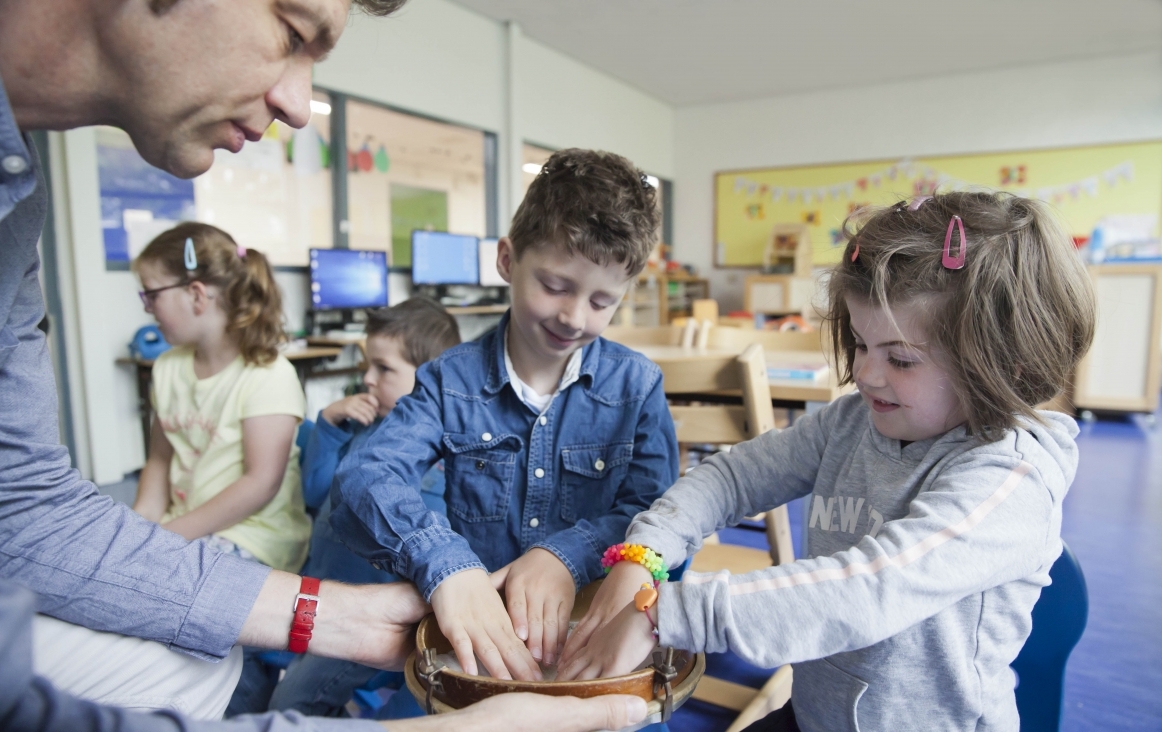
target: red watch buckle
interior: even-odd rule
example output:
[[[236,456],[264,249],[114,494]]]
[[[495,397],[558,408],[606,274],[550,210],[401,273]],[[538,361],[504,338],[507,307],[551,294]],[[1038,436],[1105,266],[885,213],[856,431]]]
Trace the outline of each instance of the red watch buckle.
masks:
[[[294,614],[288,640],[288,651],[299,654],[306,653],[311,638],[318,606],[320,579],[303,576],[301,580],[300,590],[294,601]]]

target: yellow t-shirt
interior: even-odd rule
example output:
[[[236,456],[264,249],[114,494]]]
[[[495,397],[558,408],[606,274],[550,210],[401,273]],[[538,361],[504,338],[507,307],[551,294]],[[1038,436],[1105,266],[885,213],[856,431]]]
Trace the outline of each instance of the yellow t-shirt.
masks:
[[[161,522],[169,521],[201,506],[243,475],[242,420],[253,417],[286,414],[302,420],[305,409],[304,395],[293,366],[282,355],[266,366],[247,365],[240,356],[216,375],[198,380],[193,369],[193,348],[175,347],[158,358],[152,370],[152,400],[161,426],[174,451],[170,469],[170,507]],[[297,445],[292,444],[282,484],[275,498],[257,513],[215,534],[232,541],[272,568],[297,573],[307,556],[311,526],[304,509]]]

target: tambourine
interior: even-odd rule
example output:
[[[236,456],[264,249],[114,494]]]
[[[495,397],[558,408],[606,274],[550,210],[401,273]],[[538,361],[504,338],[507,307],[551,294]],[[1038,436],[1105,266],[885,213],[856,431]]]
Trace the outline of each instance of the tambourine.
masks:
[[[529,692],[557,696],[593,697],[611,694],[626,694],[638,696],[647,702],[647,718],[640,725],[666,721],[691,695],[705,671],[705,654],[667,649],[655,650],[652,665],[622,676],[580,681],[517,681],[470,675],[445,666],[437,658],[440,654],[452,653],[452,646],[440,630],[434,615],[427,615],[420,623],[416,632],[416,649],[405,665],[406,686],[429,714],[439,714],[463,708],[497,694],[516,692]],[[576,597],[571,619],[577,621],[583,618],[600,584],[600,580],[583,588]]]

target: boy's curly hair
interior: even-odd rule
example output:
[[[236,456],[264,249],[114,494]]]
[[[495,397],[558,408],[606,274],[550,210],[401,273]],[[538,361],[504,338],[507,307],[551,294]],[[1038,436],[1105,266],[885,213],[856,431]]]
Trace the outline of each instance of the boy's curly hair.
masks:
[[[642,271],[658,238],[660,219],[656,191],[648,182],[645,174],[624,157],[607,152],[567,148],[553,154],[533,181],[511,224],[509,235],[515,256],[518,260],[526,250],[552,243],[562,243],[570,253],[579,254],[602,266],[612,261],[624,265],[628,275],[635,276]]]
[[[1092,342],[1095,323],[1095,299],[1090,280],[1072,241],[1042,203],[1002,192],[954,192],[937,194],[924,202],[858,210],[843,224],[847,244],[841,261],[832,271],[829,283],[829,324],[841,384],[852,383],[855,345],[846,299],[856,297],[880,309],[903,304],[920,304],[926,334],[948,357],[947,369],[967,418],[969,432],[991,442],[1016,425],[1018,416],[1040,421],[1034,407],[1062,393],[1073,370]],[[968,241],[963,269],[949,270],[942,265],[943,246],[952,216],[960,217]],[[954,235],[952,253],[958,252],[958,240]]]

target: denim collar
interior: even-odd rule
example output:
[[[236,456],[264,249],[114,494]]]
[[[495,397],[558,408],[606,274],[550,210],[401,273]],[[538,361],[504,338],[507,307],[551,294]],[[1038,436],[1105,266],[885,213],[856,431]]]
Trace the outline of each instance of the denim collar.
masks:
[[[31,195],[37,184],[37,161],[32,154],[32,146],[30,141],[26,144],[25,137],[20,131],[11,108],[2,79],[0,79],[0,161],[16,158],[23,160],[26,166],[21,173],[12,174],[0,166],[0,220],[4,219],[15,207],[21,201]]]
[[[483,388],[486,393],[493,394],[499,393],[510,381],[504,361],[504,340],[505,332],[510,320],[511,310],[508,310],[502,317],[496,328],[484,337],[482,342],[489,366],[489,374]],[[577,382],[588,379],[588,386],[592,384],[599,365],[602,341],[600,337],[583,348],[582,362]]]

